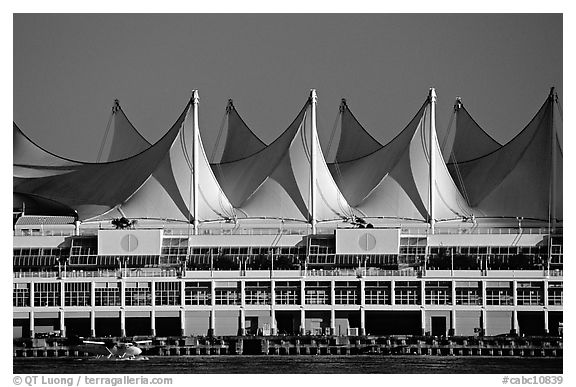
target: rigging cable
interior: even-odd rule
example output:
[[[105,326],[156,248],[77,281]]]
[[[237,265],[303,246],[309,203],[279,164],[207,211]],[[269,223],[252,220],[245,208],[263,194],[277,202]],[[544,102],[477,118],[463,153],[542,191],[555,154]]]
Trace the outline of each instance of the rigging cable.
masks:
[[[112,109],[112,112],[109,117],[105,132],[104,137],[100,146],[97,158],[97,162],[100,162],[103,150],[110,130],[112,119],[117,110],[116,109],[116,105],[114,105]]]

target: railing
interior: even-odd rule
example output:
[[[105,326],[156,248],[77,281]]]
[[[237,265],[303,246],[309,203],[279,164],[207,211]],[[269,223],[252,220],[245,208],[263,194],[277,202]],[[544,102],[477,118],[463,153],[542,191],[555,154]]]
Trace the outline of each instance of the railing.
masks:
[[[439,234],[492,234],[496,235],[505,234],[523,234],[546,235],[551,231],[545,227],[485,227],[479,226],[474,228],[470,227],[463,228],[453,227],[448,228],[436,227],[434,233]],[[201,228],[199,231],[200,235],[276,235],[280,234],[285,235],[309,235],[312,229],[298,227],[276,228],[272,227],[270,228]],[[13,236],[71,236],[75,235],[75,230],[21,230],[13,230]],[[425,227],[400,227],[402,235],[430,235],[430,230]],[[191,231],[186,228],[163,228],[164,235],[183,236],[189,236]],[[111,226],[98,227],[80,228],[80,235],[96,235],[99,230],[114,230],[115,228]],[[338,227],[332,227],[330,228],[317,228],[317,234],[333,234]],[[149,227],[143,226],[136,229],[162,229],[162,227]]]

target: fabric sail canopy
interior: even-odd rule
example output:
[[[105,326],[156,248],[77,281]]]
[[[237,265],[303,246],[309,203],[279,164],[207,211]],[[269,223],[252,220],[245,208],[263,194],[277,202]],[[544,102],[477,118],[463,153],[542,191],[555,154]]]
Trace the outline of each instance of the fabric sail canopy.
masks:
[[[317,194],[315,210],[315,218],[319,221],[325,221],[345,218],[351,216],[351,209],[336,185],[325,162],[317,136],[311,136],[314,129],[312,121],[312,102],[310,98],[290,126],[272,143],[251,155],[232,162],[223,163],[213,166],[218,180],[231,202],[238,211],[238,217],[251,218],[270,218],[303,221],[309,221],[312,215],[311,202],[311,148],[315,147],[317,158],[315,173],[315,186]]]
[[[266,147],[266,144],[252,131],[239,114],[230,98],[226,111],[226,137],[224,141],[224,147],[219,163],[228,163],[242,159],[260,151]]]
[[[561,142],[556,131],[556,121],[554,113],[555,97],[551,94],[528,125],[514,138],[506,144],[490,153],[472,160],[457,163],[450,166],[459,177],[462,190],[471,204],[482,216],[501,217],[520,217],[543,220],[553,219],[562,220],[563,201],[562,192],[563,183],[562,176],[563,162]]]
[[[472,160],[486,155],[493,152],[503,146],[494,139],[475,121],[459,99],[458,99],[454,107],[454,130],[448,132],[443,142],[444,157],[447,162],[450,171],[456,182],[457,180],[451,167],[452,164]]]
[[[373,140],[345,105],[342,114],[342,132],[336,158],[337,162],[330,166],[338,185],[348,202],[366,218],[396,218],[420,221],[427,221],[430,217],[430,141],[432,141],[432,155],[435,161],[434,198],[434,217],[436,221],[470,217],[473,213],[453,182],[444,162],[434,130],[430,139],[431,111],[431,100],[427,99],[406,128],[387,144],[376,148]],[[353,143],[355,138],[364,139],[362,147]],[[348,132],[356,133],[351,137]]]
[[[185,221],[190,220],[192,161],[192,129],[191,102],[189,102],[181,115],[169,131],[156,143],[140,153],[127,159],[106,163],[85,163],[65,167],[65,171],[57,175],[28,178],[14,176],[14,192],[55,201],[76,210],[81,220],[112,218],[119,215],[143,219],[165,219]],[[199,138],[199,167],[200,185],[198,205],[199,218],[203,220],[222,218],[223,214],[232,215],[233,209],[221,191],[210,169]]]
[[[99,153],[98,161],[102,161],[106,162],[119,160],[130,157],[139,153],[150,147],[151,144],[143,137],[130,121],[122,109],[118,100],[115,100],[110,121]]]

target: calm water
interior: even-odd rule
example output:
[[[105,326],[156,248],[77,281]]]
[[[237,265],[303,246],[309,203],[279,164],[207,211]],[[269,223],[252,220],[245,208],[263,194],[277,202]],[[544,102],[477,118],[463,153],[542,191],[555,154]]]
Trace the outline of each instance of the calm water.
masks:
[[[511,374],[515,373],[548,374],[562,374],[562,359],[505,358],[491,357],[439,357],[417,356],[369,356],[214,356],[176,357],[150,357],[150,361],[123,361],[84,359],[80,360],[70,359],[62,359],[14,358],[13,365],[15,374],[53,373],[66,374],[71,373],[94,374],[102,373],[141,374],[161,373],[178,374],[210,373],[227,374],[239,373],[250,374],[280,373],[284,374],[308,374],[312,373],[323,374],[337,373],[342,374],[366,374],[370,373],[389,374],[461,374],[465,373],[486,374]]]

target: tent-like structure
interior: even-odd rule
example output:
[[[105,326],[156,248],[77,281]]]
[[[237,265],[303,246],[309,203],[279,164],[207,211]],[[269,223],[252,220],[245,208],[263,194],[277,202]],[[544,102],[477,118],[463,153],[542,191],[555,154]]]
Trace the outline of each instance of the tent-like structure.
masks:
[[[89,163],[65,159],[46,151],[32,142],[14,124],[14,200],[55,212],[76,211],[79,220],[107,220],[122,216],[130,218],[180,222],[198,227],[199,222],[243,222],[311,224],[313,233],[318,222],[356,222],[360,217],[378,225],[403,223],[428,224],[433,228],[436,222],[488,218],[523,218],[558,221],[562,219],[562,148],[556,132],[554,109],[556,97],[552,94],[528,126],[504,147],[495,143],[472,119],[462,106],[458,106],[457,131],[453,146],[453,160],[463,160],[472,139],[482,145],[479,157],[451,164],[452,177],[442,155],[435,128],[435,94],[432,88],[429,96],[404,130],[386,145],[381,145],[367,133],[344,101],[341,107],[341,133],[334,164],[327,165],[316,133],[316,95],[314,91],[289,127],[272,144],[266,145],[251,131],[230,102],[227,108],[227,133],[221,161],[211,165],[203,148],[198,125],[198,96],[196,92],[170,130],[155,144],[147,146],[142,137],[134,147],[120,147],[122,143],[132,141],[135,129],[127,127],[128,119],[115,125],[131,135],[115,135],[107,157],[138,149],[137,154],[111,162]],[[464,129],[475,133],[466,143]]]
[[[317,137],[315,121],[316,95],[313,90],[311,96],[290,126],[273,142],[250,155],[230,162],[223,162],[213,166],[218,180],[237,212],[239,218],[277,219],[305,222],[310,222],[340,220],[350,217],[353,212],[336,185],[327,166]],[[250,130],[244,125],[243,130]]]
[[[30,177],[14,176],[14,192],[27,195],[33,195],[63,204],[77,211],[80,220],[99,219],[109,219],[119,215],[141,219],[159,219],[197,223],[201,220],[221,219],[234,216],[234,210],[222,192],[210,168],[200,140],[197,118],[198,97],[196,91],[194,97],[186,106],[183,112],[169,131],[156,143],[138,154],[123,160],[106,163],[88,163],[60,166],[56,169],[60,173]]]
[[[346,103],[341,106],[342,126],[340,140],[334,163],[331,168],[339,187],[350,204],[366,218],[376,222],[383,222],[398,219],[433,223],[437,221],[467,218],[473,215],[473,211],[467,204],[454,183],[444,162],[436,136],[435,125],[435,96],[433,88],[429,96],[406,128],[387,144],[382,146],[367,133],[350,111]]]
[[[557,96],[553,90],[529,124],[515,137],[502,147],[486,140],[484,133],[463,108],[458,111],[458,122],[456,140],[469,135],[478,140],[479,146],[484,145],[474,158],[464,156],[469,149],[470,141],[455,141],[452,153],[457,155],[449,165],[452,175],[456,177],[461,190],[480,216],[496,217],[523,218],[555,222],[562,220],[563,199],[562,194],[562,147],[557,131],[558,124],[556,114]],[[491,146],[493,150],[484,154],[490,147],[485,145]]]
[[[228,163],[242,159],[260,151],[266,147],[266,144],[252,131],[239,114],[233,103],[233,99],[229,99],[227,104],[224,122],[218,136],[215,148],[219,147],[220,140],[224,128],[226,131],[226,136],[224,142],[222,153],[218,162],[211,161],[214,166],[223,163]]]
[[[15,178],[22,179],[38,178],[63,174],[87,162],[73,160],[60,156],[43,148],[27,136],[17,125],[13,122],[13,174]],[[131,123],[123,111],[116,98],[106,129],[106,134],[99,151],[98,161],[109,162],[127,158],[147,149],[150,145],[141,135]],[[27,211],[29,213],[42,213],[46,214],[61,211],[66,207],[56,202],[33,195],[20,193],[13,195],[13,208]],[[73,210],[69,209],[63,212],[69,213]],[[106,141],[109,136],[110,140]]]
[[[482,128],[472,117],[463,104],[459,96],[455,103],[450,125],[442,146],[444,158],[447,162],[450,171],[455,181],[458,181],[454,169],[450,167],[456,163],[469,161],[484,156],[497,150],[502,146]],[[455,130],[451,130],[454,125]]]
[[[97,162],[103,161],[106,162],[120,160],[137,154],[150,147],[151,144],[144,138],[129,120],[119,104],[119,100],[115,99],[111,116],[107,126],[103,141],[99,151]]]

